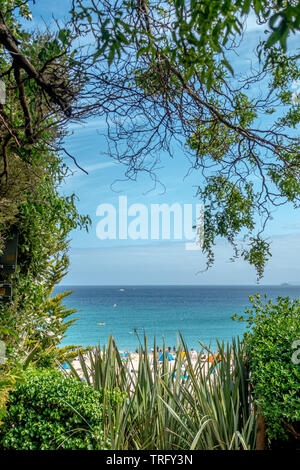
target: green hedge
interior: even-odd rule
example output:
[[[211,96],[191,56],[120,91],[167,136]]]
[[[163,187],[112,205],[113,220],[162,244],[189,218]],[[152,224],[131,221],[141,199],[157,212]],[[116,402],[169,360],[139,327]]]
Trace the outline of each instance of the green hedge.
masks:
[[[291,300],[287,298],[277,298],[277,303],[273,304],[271,300],[264,304],[259,295],[253,297],[249,297],[253,304],[253,309],[247,309],[248,317],[243,319],[247,321],[250,329],[245,335],[245,339],[251,372],[251,379],[258,408],[266,420],[267,428],[267,434],[270,440],[293,438],[298,432],[300,421],[300,366],[298,359],[300,355],[297,351],[297,342],[300,338],[300,299]]]
[[[0,448],[5,449],[27,450],[80,449],[90,449],[109,448],[109,444],[104,445],[98,442],[103,438],[102,423],[102,393],[97,391],[83,383],[71,378],[65,378],[61,372],[53,370],[40,371],[31,370],[26,373],[24,382],[17,385],[16,389],[10,392],[7,407],[7,412],[0,431]]]

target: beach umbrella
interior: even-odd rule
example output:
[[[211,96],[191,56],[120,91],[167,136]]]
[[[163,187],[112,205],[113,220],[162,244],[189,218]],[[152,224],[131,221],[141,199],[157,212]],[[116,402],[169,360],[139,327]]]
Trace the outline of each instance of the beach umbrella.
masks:
[[[122,357],[126,358],[130,356],[129,355],[128,352],[121,352],[120,355],[121,359]]]
[[[166,350],[165,354],[165,358],[170,361],[173,361],[174,359],[174,358],[170,352],[169,354]],[[163,353],[161,352],[158,358],[158,361],[161,362],[163,361]]]
[[[183,379],[183,377],[186,381],[188,379],[188,375],[186,372],[184,376],[182,375],[180,375],[180,379]],[[176,374],[174,374],[174,378],[176,378]]]
[[[62,363],[62,368],[66,370],[70,369],[70,365],[65,362]]]

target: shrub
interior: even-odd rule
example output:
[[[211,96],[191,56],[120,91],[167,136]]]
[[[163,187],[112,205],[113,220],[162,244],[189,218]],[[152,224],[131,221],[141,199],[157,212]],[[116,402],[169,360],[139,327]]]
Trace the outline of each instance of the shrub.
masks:
[[[60,363],[61,364],[66,361],[71,361],[78,357],[78,349],[82,354],[86,354],[86,353],[94,348],[91,347],[85,347],[85,348],[80,345],[70,345],[61,347],[53,345],[45,349],[39,348],[36,353],[34,357],[34,369],[46,369],[48,368],[57,369],[57,364]]]
[[[257,405],[267,424],[267,432],[269,439],[286,439],[292,435],[299,438],[298,429],[300,421],[300,369],[295,360],[295,350],[293,346],[294,342],[300,339],[300,300],[292,300],[288,298],[277,298],[277,303],[273,304],[271,300],[263,304],[259,295],[249,297],[253,304],[253,309],[246,309],[248,316],[239,318],[247,322],[250,330],[246,332],[244,338],[251,371],[251,380]]]
[[[85,384],[69,377],[64,377],[61,372],[50,370],[39,371],[30,370],[26,373],[24,382],[17,385],[15,390],[10,392],[6,415],[1,429],[0,440],[0,447],[7,449],[25,450],[82,449],[108,448],[110,443],[103,444],[102,417],[102,393],[93,389]]]

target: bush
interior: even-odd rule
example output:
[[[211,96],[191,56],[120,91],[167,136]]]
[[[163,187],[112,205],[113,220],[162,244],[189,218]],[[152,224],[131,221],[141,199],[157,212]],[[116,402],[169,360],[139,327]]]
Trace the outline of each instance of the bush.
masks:
[[[102,393],[93,389],[85,384],[69,377],[65,378],[60,371],[47,370],[41,371],[31,370],[26,373],[24,382],[17,385],[15,390],[10,392],[6,415],[0,433],[0,448],[7,449],[25,450],[84,449],[109,448],[109,444],[103,445],[102,416]]]
[[[246,309],[248,316],[240,319],[248,322],[249,331],[247,331],[244,337],[248,357],[250,362],[251,380],[257,405],[266,421],[268,438],[272,440],[292,438],[297,437],[300,420],[300,369],[295,358],[297,353],[293,346],[294,342],[300,339],[300,300],[292,300],[288,298],[278,298],[276,305],[269,301],[264,305],[259,295],[249,297],[253,304],[253,310]]]

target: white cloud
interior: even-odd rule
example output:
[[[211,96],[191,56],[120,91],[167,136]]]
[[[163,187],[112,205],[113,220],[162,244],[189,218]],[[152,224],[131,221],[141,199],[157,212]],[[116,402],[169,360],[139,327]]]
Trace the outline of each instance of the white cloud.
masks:
[[[109,162],[106,162],[90,165],[85,166],[85,170],[89,173],[102,169],[108,168],[113,166],[117,165],[117,162],[113,161]]]
[[[112,167],[118,164],[114,161],[109,161],[111,162],[104,162],[88,165],[82,165],[82,168],[90,174],[99,170],[100,170]],[[71,166],[73,167],[70,167],[70,171],[75,173],[71,178],[75,176],[79,176],[86,175],[80,169],[75,166]]]
[[[266,24],[260,25],[262,24],[258,24],[256,15],[252,12],[250,12],[250,13],[247,17],[245,24],[245,32],[249,33],[250,32],[256,31],[260,31],[262,32],[266,29],[267,25]]]
[[[81,132],[88,131],[101,128],[106,128],[107,124],[105,119],[92,119],[92,120],[85,122],[81,123],[75,122],[77,123],[71,123],[68,125],[68,129],[72,131],[77,131]]]

